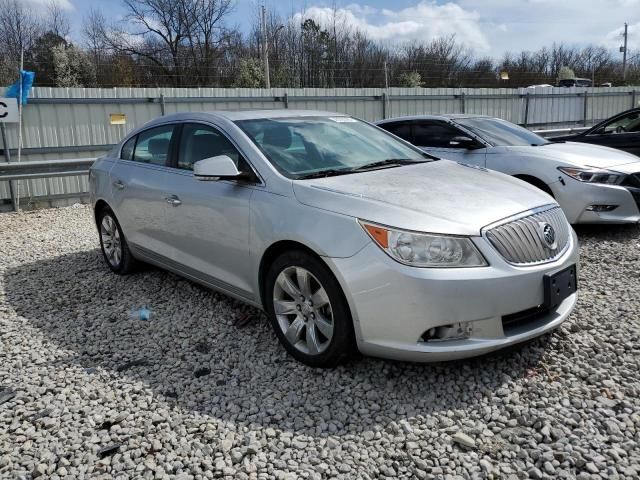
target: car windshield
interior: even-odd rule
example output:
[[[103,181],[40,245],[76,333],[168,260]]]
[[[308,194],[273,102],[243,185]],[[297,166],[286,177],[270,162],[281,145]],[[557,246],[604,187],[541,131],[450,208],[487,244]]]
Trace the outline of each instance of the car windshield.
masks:
[[[499,119],[491,118],[478,117],[474,118],[468,118],[456,119],[456,122],[470,130],[493,146],[536,146],[548,144],[548,141],[536,134],[524,128],[510,122]]]
[[[369,166],[376,167],[400,165],[409,163],[426,161],[428,157],[382,130],[367,123],[347,116],[314,116],[308,117],[268,118],[236,121],[236,123],[260,149],[274,166],[287,177],[297,179],[314,176],[325,176],[341,174],[365,169]]]

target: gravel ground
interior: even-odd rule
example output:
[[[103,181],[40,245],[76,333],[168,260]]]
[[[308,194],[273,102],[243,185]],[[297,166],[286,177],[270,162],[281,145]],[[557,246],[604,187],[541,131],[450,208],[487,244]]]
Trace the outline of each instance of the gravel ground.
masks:
[[[640,258],[640,227],[580,228],[582,246],[581,297],[576,312],[557,332],[526,345],[480,359],[433,365],[419,365],[364,358],[334,370],[312,370],[290,359],[281,348],[263,315],[226,297],[154,268],[126,278],[111,274],[101,260],[90,209],[79,207],[0,215],[0,477],[5,478],[292,478],[640,478]],[[130,313],[147,304],[152,317],[144,322]],[[238,325],[247,314],[252,320],[242,329]]]

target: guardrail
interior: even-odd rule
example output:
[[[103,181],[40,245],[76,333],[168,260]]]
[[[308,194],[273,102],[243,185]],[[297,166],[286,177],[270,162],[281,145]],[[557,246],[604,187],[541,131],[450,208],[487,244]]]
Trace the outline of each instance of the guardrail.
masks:
[[[64,176],[70,176],[87,174],[90,166],[95,162],[96,158],[81,158],[79,159],[69,159],[50,161],[39,161],[0,163],[0,181],[23,180]]]
[[[96,158],[79,158],[77,159],[70,159],[46,161],[39,161],[0,163],[0,181],[9,181],[11,184],[11,202],[13,210],[18,210],[19,200],[16,194],[17,188],[14,188],[14,182],[18,180],[26,180],[42,178],[63,177],[75,176],[88,174],[90,166],[95,162]]]

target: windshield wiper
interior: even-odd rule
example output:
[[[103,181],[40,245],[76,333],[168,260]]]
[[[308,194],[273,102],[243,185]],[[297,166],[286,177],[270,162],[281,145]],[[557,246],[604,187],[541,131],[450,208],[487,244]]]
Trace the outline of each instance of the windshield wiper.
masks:
[[[421,160],[399,159],[387,159],[385,160],[379,161],[367,164],[357,167],[353,168],[352,171],[358,172],[370,170],[388,166],[401,166],[405,165],[414,164],[425,163],[431,160]]]
[[[343,175],[355,172],[352,168],[345,168],[343,169],[328,169],[310,173],[299,176],[298,179],[304,180],[307,179],[323,178],[333,176]]]
[[[301,175],[298,179],[311,179],[350,174],[383,168],[387,166],[399,166],[413,164],[418,164],[433,161],[428,159],[422,160],[398,159],[388,159],[375,162],[356,167],[350,167],[339,169],[328,169]]]

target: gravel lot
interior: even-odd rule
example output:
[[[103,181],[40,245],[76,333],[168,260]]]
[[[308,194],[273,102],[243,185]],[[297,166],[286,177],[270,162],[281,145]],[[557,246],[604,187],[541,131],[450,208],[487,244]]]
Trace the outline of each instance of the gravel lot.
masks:
[[[521,347],[480,359],[437,365],[418,365],[365,358],[331,371],[313,370],[293,361],[278,344],[263,315],[226,297],[154,268],[124,279],[110,273],[102,261],[89,207],[82,206],[0,216],[0,477],[5,478],[309,478],[640,478],[640,227],[581,228],[581,297],[576,312],[557,332]],[[149,322],[133,317],[130,312],[146,304],[152,311]],[[236,325],[247,314],[253,320],[242,329]]]

